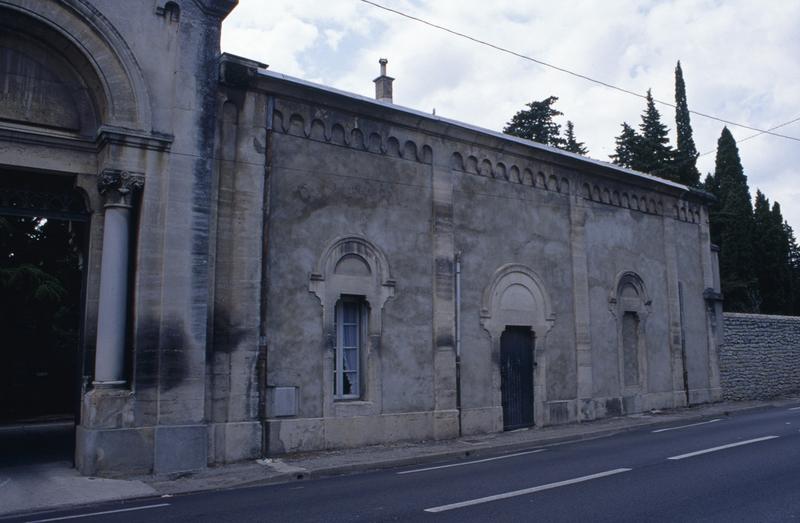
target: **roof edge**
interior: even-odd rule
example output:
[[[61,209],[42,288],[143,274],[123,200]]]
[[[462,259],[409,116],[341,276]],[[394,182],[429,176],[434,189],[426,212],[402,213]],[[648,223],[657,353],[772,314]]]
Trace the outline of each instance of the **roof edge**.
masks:
[[[594,167],[635,177],[639,181],[657,185],[669,190],[682,192],[710,202],[715,198],[707,192],[649,174],[616,165],[609,162],[587,157],[533,141],[517,137],[471,124],[431,114],[400,105],[381,101],[365,96],[320,84],[270,70],[259,69],[257,73],[259,77],[282,81],[373,106],[380,109],[392,111],[437,123],[458,128],[504,141],[521,145]]]

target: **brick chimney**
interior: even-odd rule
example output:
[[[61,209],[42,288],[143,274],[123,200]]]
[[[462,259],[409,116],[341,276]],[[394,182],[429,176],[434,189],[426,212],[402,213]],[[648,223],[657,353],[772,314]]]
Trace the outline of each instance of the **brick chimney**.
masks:
[[[375,79],[374,80],[376,87],[376,99],[383,102],[392,103],[392,85],[394,78],[390,77],[386,75],[386,67],[388,60],[384,58],[379,59],[380,69],[380,76]]]

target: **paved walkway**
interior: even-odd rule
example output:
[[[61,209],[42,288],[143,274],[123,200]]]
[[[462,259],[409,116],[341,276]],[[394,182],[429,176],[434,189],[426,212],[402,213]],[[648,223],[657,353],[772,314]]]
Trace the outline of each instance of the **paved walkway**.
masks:
[[[343,450],[308,453],[208,469],[198,473],[178,477],[154,476],[117,480],[81,477],[66,461],[0,467],[0,515],[36,511],[115,500],[292,481],[411,464],[424,463],[502,453],[577,440],[609,436],[618,433],[658,425],[688,423],[750,409],[800,404],[800,396],[765,402],[722,403],[565,425],[459,438],[454,440],[383,445]]]

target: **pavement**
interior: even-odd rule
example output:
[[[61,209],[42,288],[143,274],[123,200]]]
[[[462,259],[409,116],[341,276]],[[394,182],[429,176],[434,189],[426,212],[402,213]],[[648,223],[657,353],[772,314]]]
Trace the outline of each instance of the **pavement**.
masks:
[[[32,464],[13,457],[0,460],[0,518],[109,501],[155,497],[297,481],[416,464],[433,463],[469,457],[489,456],[569,442],[601,438],[654,426],[691,423],[743,411],[797,405],[800,397],[794,396],[770,401],[726,402],[578,423],[459,438],[453,440],[390,444],[351,449],[287,455],[282,457],[211,468],[191,474],[112,479],[79,476],[68,459],[54,459],[58,455],[52,448],[56,439],[57,427],[42,437],[43,427],[20,426],[0,428],[0,443],[5,450],[15,447],[7,441],[25,441],[27,445],[36,444],[45,458]]]

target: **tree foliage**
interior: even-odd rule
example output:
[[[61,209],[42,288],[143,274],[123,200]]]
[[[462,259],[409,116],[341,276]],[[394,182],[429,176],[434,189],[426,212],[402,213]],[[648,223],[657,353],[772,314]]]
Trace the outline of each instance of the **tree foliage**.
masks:
[[[552,107],[559,98],[555,96],[551,96],[541,101],[534,101],[525,105],[529,108],[518,111],[506,125],[502,132],[515,136],[535,141],[543,144],[558,147],[564,147],[564,141],[560,134],[560,126],[553,119],[564,114]]]
[[[711,208],[711,229],[712,239],[720,248],[720,275],[726,310],[744,312],[757,312],[760,306],[760,297],[756,287],[757,279],[754,273],[753,255],[754,223],[752,203],[746,176],[744,174],[736,143],[730,131],[725,126],[718,141],[715,171],[710,186],[718,188],[715,195],[719,201]]]
[[[615,139],[615,153],[610,156],[614,163],[623,167],[639,170],[638,153],[638,142],[640,138],[636,131],[626,122],[622,122],[622,132]]]
[[[583,142],[578,141],[575,135],[573,122],[568,120],[566,126],[565,135],[563,139],[564,146],[562,147],[567,151],[582,155],[586,155],[588,151]]]
[[[698,186],[700,181],[700,174],[696,167],[698,153],[694,142],[686,94],[686,90],[680,61],[678,61],[675,70],[676,140],[676,148],[674,156],[674,168],[678,182],[693,187]]]
[[[669,144],[669,130],[666,125],[661,122],[661,116],[655,105],[651,92],[648,88],[646,99],[646,106],[641,118],[642,120],[639,126],[639,133],[640,137],[637,141],[637,155],[636,162],[641,170],[662,177],[677,181],[673,165],[674,152]]]

